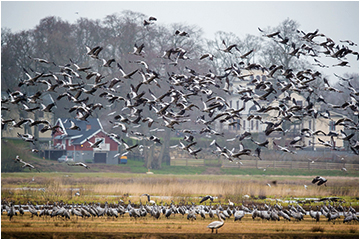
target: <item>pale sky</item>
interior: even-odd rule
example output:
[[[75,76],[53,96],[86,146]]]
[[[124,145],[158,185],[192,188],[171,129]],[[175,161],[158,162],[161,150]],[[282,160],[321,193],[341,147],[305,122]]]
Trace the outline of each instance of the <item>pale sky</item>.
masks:
[[[174,23],[182,23],[188,25],[196,25],[204,30],[204,38],[213,39],[217,31],[231,32],[241,38],[248,34],[260,36],[257,28],[276,27],[287,18],[297,21],[300,25],[300,30],[307,32],[318,30],[331,38],[336,42],[349,39],[358,44],[359,40],[359,1],[353,1],[1,1],[1,27],[9,28],[14,32],[31,29],[38,25],[40,19],[50,16],[56,16],[71,23],[75,23],[76,19],[80,17],[103,20],[105,16],[125,10],[129,10],[158,18],[157,23],[167,25]],[[337,69],[341,75],[342,71],[358,73],[359,66],[358,61],[349,61],[353,68]]]

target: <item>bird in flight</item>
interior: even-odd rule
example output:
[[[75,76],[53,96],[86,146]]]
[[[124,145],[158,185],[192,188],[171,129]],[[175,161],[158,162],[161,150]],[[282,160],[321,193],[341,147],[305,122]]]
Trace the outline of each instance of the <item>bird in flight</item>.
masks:
[[[70,166],[79,166],[83,167],[87,169],[91,168],[90,167],[86,165],[86,164],[82,162],[70,163],[68,162],[67,164]]]
[[[319,176],[315,177],[312,181],[313,184],[317,183],[318,187],[319,186],[323,184],[326,186],[327,179],[323,177]]]

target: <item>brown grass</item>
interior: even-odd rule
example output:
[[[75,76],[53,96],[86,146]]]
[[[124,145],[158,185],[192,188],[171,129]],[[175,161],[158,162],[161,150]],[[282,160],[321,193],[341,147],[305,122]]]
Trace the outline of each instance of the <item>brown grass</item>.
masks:
[[[1,227],[2,238],[94,238],[203,238],[353,238],[357,239],[359,235],[358,223],[345,224],[336,222],[336,224],[328,223],[326,219],[322,217],[320,223],[316,223],[311,220],[309,216],[305,216],[304,220],[299,222],[270,221],[252,220],[250,215],[246,215],[241,222],[234,222],[232,217],[225,221],[224,226],[220,229],[218,234],[211,234],[211,232],[206,226],[215,219],[206,218],[205,220],[200,219],[191,222],[181,215],[172,216],[168,219],[162,217],[158,220],[155,220],[149,216],[144,219],[130,219],[128,213],[124,217],[120,217],[116,219],[109,218],[81,219],[75,220],[75,216],[70,220],[65,221],[57,218],[37,218],[31,219],[27,213],[23,216],[15,216],[16,221],[9,221],[7,215],[2,215],[1,223]],[[31,227],[25,227],[23,226],[31,221]]]
[[[224,176],[211,177],[203,176],[197,176],[197,178],[192,178],[177,176],[145,176],[147,175],[137,176],[131,177],[85,177],[81,178],[61,177],[37,177],[35,183],[24,183],[28,182],[22,178],[17,179],[13,177],[2,178],[2,198],[11,200],[50,202],[62,200],[66,202],[79,201],[92,201],[112,196],[116,199],[123,198],[127,196],[131,196],[133,201],[139,201],[140,194],[147,193],[153,196],[164,196],[180,198],[197,197],[203,196],[208,194],[216,196],[225,201],[229,198],[234,202],[241,202],[241,197],[245,194],[256,197],[263,196],[275,198],[296,197],[312,197],[335,196],[359,197],[359,182],[358,178],[347,178],[329,177],[327,186],[318,186],[311,184],[312,177],[287,177],[265,176],[238,176],[234,177]],[[40,188],[46,188],[45,192],[26,189],[13,189],[17,187]],[[73,196],[78,190],[81,194],[80,198]],[[305,183],[308,187],[308,189],[303,188]],[[266,183],[270,183],[271,187],[267,186]],[[276,179],[276,184],[272,183]],[[14,188],[9,190],[6,188]]]

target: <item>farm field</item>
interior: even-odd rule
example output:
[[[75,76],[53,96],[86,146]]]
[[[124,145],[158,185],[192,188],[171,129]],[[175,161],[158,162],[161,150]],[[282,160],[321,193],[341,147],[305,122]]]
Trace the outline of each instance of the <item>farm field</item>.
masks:
[[[234,218],[227,219],[223,227],[219,229],[218,234],[212,233],[206,226],[215,219],[209,219],[209,218],[190,221],[186,219],[186,214],[184,217],[178,214],[167,219],[162,215],[161,219],[156,220],[149,216],[144,219],[130,219],[129,215],[125,213],[125,217],[120,217],[116,219],[105,217],[90,219],[73,218],[65,221],[56,217],[38,218],[39,217],[30,218],[30,214],[26,214],[21,217],[15,217],[11,222],[5,214],[2,216],[1,229],[2,238],[99,238],[103,239],[108,238],[191,238],[195,239],[198,238],[206,239],[211,238],[223,238],[227,239],[242,238],[332,238],[340,239],[359,238],[359,227],[358,223],[345,224],[339,221],[334,224],[328,222],[325,217],[321,218],[320,223],[316,223],[307,216],[301,222],[268,221],[258,220],[253,220],[249,214],[245,215],[241,222],[234,222]]]
[[[277,198],[284,208],[299,203],[307,212],[309,206],[322,206],[324,202],[312,202],[308,199],[317,199],[325,197],[338,197],[345,207],[353,206],[358,213],[359,203],[359,177],[328,176],[328,186],[317,186],[311,184],[312,176],[246,175],[155,175],[119,173],[36,173],[35,178],[33,173],[4,173],[2,177],[2,200],[19,202],[26,208],[28,201],[41,205],[46,203],[61,202],[66,204],[101,203],[117,204],[121,199],[125,208],[130,200],[135,208],[139,208],[140,200],[144,205],[147,197],[140,197],[144,193],[149,193],[158,205],[169,205],[172,199],[176,205],[183,203],[199,205],[200,198],[208,194],[214,196],[213,211],[219,203],[226,209],[229,198],[238,207],[244,204],[249,207],[256,205],[262,210],[264,204],[274,205]],[[279,221],[253,220],[249,213],[239,222],[234,222],[234,215],[227,219],[217,235],[206,227],[211,222],[217,220],[217,216],[211,220],[208,216],[204,219],[197,215],[197,220],[191,221],[180,214],[172,215],[168,220],[162,213],[160,219],[155,219],[148,214],[145,218],[134,219],[127,213],[117,218],[109,217],[84,218],[73,216],[66,220],[61,217],[30,217],[30,212],[25,212],[25,216],[16,216],[10,221],[6,213],[2,213],[1,224],[2,238],[145,238],[191,238],[195,239],[220,238],[232,239],[237,238],[337,238],[359,238],[359,222],[343,223],[343,215],[332,224],[325,216],[321,216],[319,223],[315,223],[307,213],[302,221],[293,221],[289,222]],[[80,196],[74,196],[75,192],[80,192]],[[265,184],[270,182],[271,188]],[[246,194],[250,198],[243,198]],[[38,190],[44,187],[44,191]],[[303,188],[306,183],[307,189]]]

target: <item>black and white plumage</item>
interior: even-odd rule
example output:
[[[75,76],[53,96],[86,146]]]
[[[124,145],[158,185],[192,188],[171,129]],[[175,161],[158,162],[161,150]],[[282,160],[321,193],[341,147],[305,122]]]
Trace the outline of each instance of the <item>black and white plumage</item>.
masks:
[[[317,183],[318,187],[319,186],[323,184],[326,186],[327,179],[323,177],[319,176],[315,177],[312,181],[313,184]]]
[[[17,133],[18,137],[19,137],[23,140],[27,142],[32,142],[30,143],[35,144],[35,140],[36,142],[37,140],[33,135],[29,134],[23,134]]]
[[[203,197],[200,202],[200,204],[205,201],[209,200],[209,198],[211,202],[212,201],[215,199],[210,195],[206,195],[208,196]]]
[[[100,139],[94,142],[95,143],[92,142],[88,139],[85,140],[90,143],[90,146],[88,147],[93,148],[100,148],[100,144],[104,141],[104,139]]]

